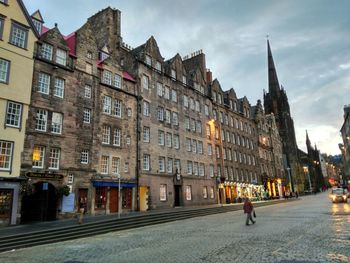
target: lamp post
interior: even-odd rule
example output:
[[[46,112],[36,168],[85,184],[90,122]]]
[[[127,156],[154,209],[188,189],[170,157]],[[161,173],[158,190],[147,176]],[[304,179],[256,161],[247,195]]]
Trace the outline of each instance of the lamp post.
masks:
[[[120,208],[121,204],[120,199],[120,181],[121,177],[120,173],[117,173],[118,183],[118,218],[120,218],[121,209]]]

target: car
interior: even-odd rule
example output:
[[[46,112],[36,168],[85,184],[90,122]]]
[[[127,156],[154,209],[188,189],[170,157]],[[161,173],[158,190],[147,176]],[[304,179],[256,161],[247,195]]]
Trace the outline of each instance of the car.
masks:
[[[341,188],[334,188],[336,189],[332,189],[331,196],[330,196],[333,203],[340,202],[347,202],[348,197],[347,195],[347,191],[346,193],[345,189]]]

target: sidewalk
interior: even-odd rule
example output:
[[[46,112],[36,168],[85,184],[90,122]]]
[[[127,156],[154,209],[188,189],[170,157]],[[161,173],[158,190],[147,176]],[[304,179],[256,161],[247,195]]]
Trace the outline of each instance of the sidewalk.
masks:
[[[71,218],[69,219],[64,219],[52,221],[38,222],[17,225],[5,227],[0,228],[0,237],[19,234],[23,234],[33,232],[44,230],[52,229],[56,229],[73,226],[78,226],[78,218]],[[239,206],[244,204],[242,203],[235,203],[233,204],[218,204],[203,206],[183,207],[173,208],[158,210],[152,210],[144,212],[134,212],[124,213],[120,215],[120,218],[127,218],[140,216],[150,214],[165,213],[181,211],[186,210],[194,210],[199,209],[219,207],[232,206]],[[104,215],[84,215],[84,224],[108,221],[113,219],[118,220],[118,214],[114,214]],[[283,200],[285,199],[276,199],[278,200],[260,201],[254,202],[252,203],[274,202]]]

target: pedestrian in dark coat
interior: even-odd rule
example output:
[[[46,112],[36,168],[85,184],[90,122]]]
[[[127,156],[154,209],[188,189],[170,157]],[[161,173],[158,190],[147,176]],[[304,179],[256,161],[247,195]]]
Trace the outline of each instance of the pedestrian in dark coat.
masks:
[[[249,225],[249,219],[254,225],[255,223],[255,222],[252,217],[252,213],[254,209],[252,204],[248,197],[246,198],[245,199],[243,207],[244,213],[248,214],[247,215],[246,221],[246,225]]]

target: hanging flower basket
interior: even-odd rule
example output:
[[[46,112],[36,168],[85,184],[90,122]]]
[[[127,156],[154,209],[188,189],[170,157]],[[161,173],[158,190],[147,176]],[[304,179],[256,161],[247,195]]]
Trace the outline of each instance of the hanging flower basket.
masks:
[[[21,182],[20,187],[20,191],[21,195],[26,196],[24,195],[29,195],[33,194],[34,190],[33,185],[28,182],[29,181],[23,181],[25,182]]]
[[[70,193],[70,189],[67,185],[63,185],[63,186],[58,187],[56,191],[58,196],[61,197],[64,195],[64,196],[68,196]]]

